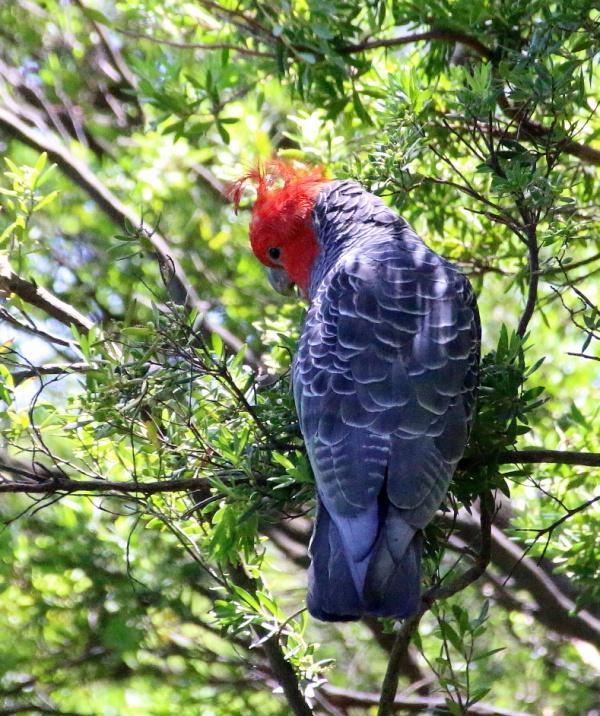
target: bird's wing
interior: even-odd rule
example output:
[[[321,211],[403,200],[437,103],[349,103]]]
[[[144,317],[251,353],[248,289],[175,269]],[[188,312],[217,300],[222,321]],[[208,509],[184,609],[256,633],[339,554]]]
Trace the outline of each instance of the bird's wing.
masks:
[[[294,365],[294,392],[302,430],[316,478],[319,496],[347,542],[355,542],[354,559],[369,551],[378,531],[378,502],[384,481],[389,501],[402,511],[405,520],[417,529],[428,523],[442,500],[457,463],[464,450],[473,409],[479,354],[479,321],[474,297],[467,280],[453,267],[430,250],[410,231],[404,241],[388,241],[351,252],[331,269],[313,298]]]

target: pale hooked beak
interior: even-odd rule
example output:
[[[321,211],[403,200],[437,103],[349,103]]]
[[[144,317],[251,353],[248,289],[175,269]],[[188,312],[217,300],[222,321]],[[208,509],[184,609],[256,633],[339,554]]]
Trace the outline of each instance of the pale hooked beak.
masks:
[[[286,271],[281,268],[267,268],[268,279],[272,287],[278,292],[285,295],[291,295],[294,284],[290,279]]]

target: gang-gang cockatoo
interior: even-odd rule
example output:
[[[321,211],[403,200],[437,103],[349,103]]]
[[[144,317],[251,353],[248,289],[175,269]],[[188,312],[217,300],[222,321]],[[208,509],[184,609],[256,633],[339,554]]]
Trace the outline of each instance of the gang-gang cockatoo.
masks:
[[[310,304],[293,364],[293,390],[301,429],[316,481],[318,509],[310,549],[308,609],[317,618],[329,621],[356,619],[368,615],[404,618],[417,611],[420,595],[421,530],[430,522],[443,499],[454,471],[464,451],[474,408],[480,349],[480,326],[475,298],[469,282],[452,264],[428,248],[406,221],[354,180],[328,181],[322,168],[290,165],[278,159],[249,172],[233,185],[232,194],[237,205],[246,182],[255,183],[258,194],[252,210],[250,237],[253,252],[268,269],[272,286],[283,292],[295,284]]]

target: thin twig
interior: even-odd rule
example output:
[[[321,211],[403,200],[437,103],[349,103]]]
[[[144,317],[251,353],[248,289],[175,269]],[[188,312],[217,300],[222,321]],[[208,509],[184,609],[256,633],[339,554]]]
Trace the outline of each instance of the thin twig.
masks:
[[[133,38],[145,40],[160,45],[164,45],[181,49],[187,49],[213,51],[218,50],[230,50],[239,54],[252,57],[275,58],[275,54],[273,53],[256,50],[231,43],[226,43],[220,42],[210,43],[188,42],[180,40],[174,40],[167,38],[160,38],[144,33],[123,28],[114,28],[117,32],[126,36]]]
[[[536,532],[536,537],[534,542],[544,535],[552,533],[555,530],[562,524],[568,520],[573,516],[587,509],[600,500],[600,495],[586,501],[575,508],[567,508],[565,514],[546,527],[542,528],[517,528],[517,531],[530,532]]]
[[[525,590],[534,598],[536,606],[531,615],[547,628],[565,637],[583,640],[600,649],[600,622],[588,609],[576,607],[578,593],[568,581],[552,573],[552,565],[548,562],[543,566],[523,552],[527,547],[508,537],[498,526],[492,526],[491,536],[492,544],[491,560],[504,576],[502,580],[505,584],[509,577],[514,580],[513,591]],[[477,522],[464,511],[457,521],[457,528],[460,535],[469,542],[476,540],[479,533]],[[438,518],[442,524],[449,524],[450,517],[442,513]]]

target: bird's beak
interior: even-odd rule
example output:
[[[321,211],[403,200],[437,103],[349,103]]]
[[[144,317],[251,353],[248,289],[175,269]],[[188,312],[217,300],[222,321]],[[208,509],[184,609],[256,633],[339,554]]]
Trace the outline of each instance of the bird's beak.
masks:
[[[272,287],[278,292],[285,295],[291,294],[294,284],[290,279],[286,271],[280,268],[268,268],[267,271],[269,281]]]

